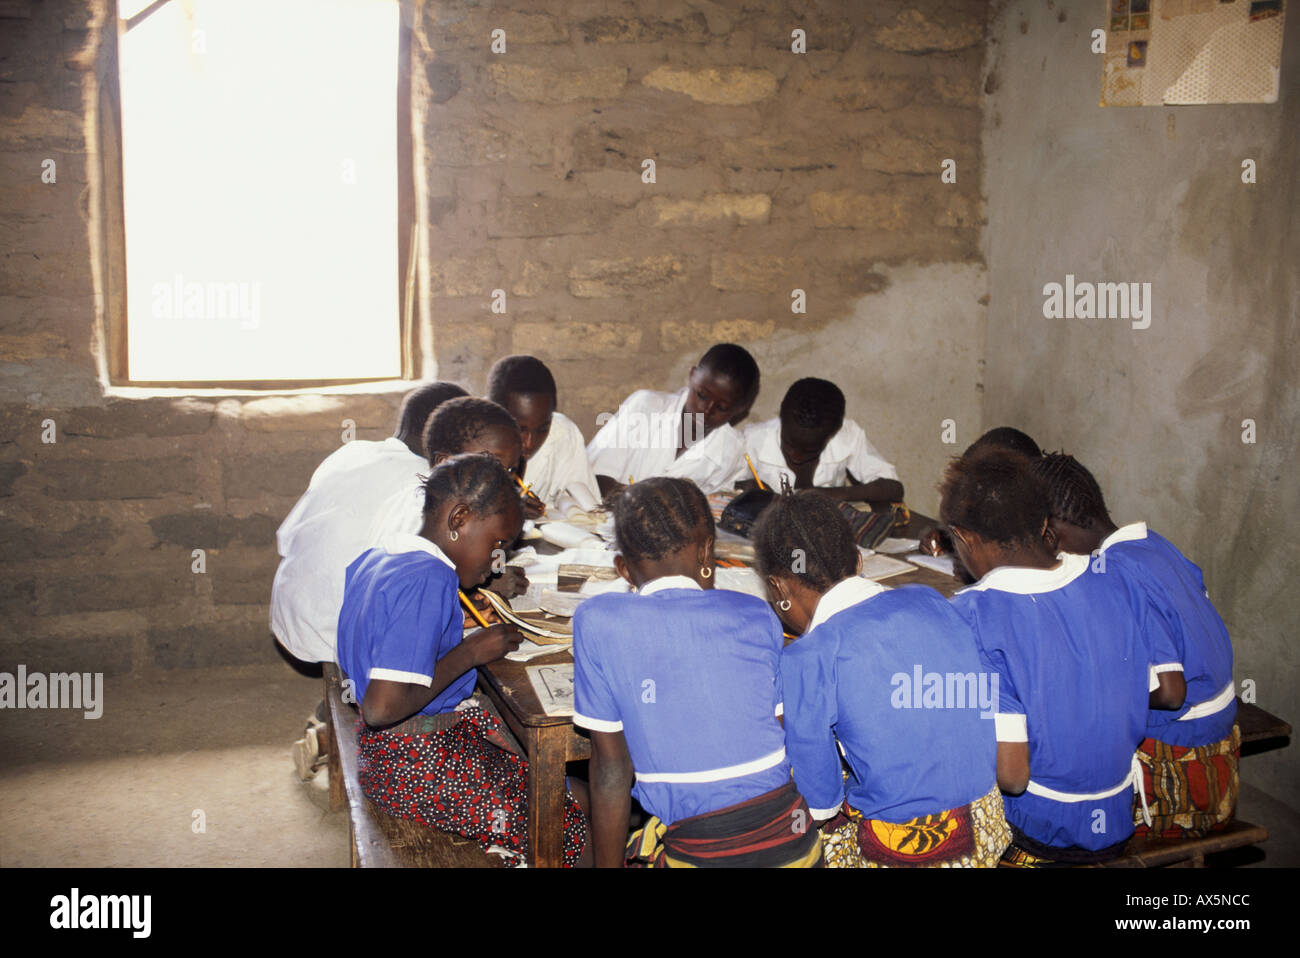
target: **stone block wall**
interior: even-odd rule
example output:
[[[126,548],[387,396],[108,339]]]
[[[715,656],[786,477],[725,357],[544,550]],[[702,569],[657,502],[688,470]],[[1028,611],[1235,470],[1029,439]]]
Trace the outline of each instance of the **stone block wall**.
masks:
[[[418,372],[479,390],[493,358],[516,350],[539,354],[557,373],[563,406],[587,432],[633,388],[675,389],[698,354],[716,340],[738,341],[756,352],[765,380],[755,416],[772,415],[788,383],[807,374],[836,379],[874,442],[899,465],[915,507],[934,509],[933,484],[951,447],[939,442],[942,419],[956,418],[960,444],[979,432],[986,285],[981,254],[980,140],[985,3],[955,0],[758,2],[541,0],[488,3],[404,1],[412,31],[413,129],[420,236]],[[391,433],[401,384],[282,395],[118,388],[107,383],[108,313],[122,296],[105,264],[120,236],[100,207],[101,113],[111,116],[113,6],[103,0],[0,1],[0,423],[0,669],[127,671],[275,661],[267,623],[277,526],[351,419],[358,439]],[[942,160],[956,161],[956,183],[940,182]],[[793,289],[805,291],[807,312],[791,312]],[[505,30],[505,53],[490,50],[495,29]],[[56,161],[56,182],[42,182],[44,160]],[[793,30],[805,31],[806,52],[792,52]],[[506,312],[490,309],[496,289],[506,292]],[[655,161],[655,182],[643,182],[644,160]]]

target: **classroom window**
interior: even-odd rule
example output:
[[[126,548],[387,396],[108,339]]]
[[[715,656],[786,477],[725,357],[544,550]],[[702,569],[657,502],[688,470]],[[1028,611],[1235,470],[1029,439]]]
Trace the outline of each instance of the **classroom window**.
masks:
[[[402,275],[406,255],[399,201],[403,144],[399,143],[399,80],[404,62],[400,4],[390,0],[120,0],[118,29],[126,296],[119,352],[127,382],[169,384],[309,383],[399,378],[403,372]]]

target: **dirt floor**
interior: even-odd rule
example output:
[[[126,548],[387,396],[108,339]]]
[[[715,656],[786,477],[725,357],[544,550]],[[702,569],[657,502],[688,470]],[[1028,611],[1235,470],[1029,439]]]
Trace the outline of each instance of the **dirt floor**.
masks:
[[[321,697],[321,680],[301,675],[286,663],[255,667],[182,671],[106,680],[102,718],[87,721],[79,711],[0,711],[0,866],[208,866],[347,867],[349,859],[346,813],[329,811],[323,770],[318,784],[300,784],[292,766],[290,746]],[[1249,785],[1250,757],[1246,757],[1239,816],[1269,829],[1272,837],[1258,850],[1233,855],[1232,863],[1250,866],[1300,865],[1300,813]]]

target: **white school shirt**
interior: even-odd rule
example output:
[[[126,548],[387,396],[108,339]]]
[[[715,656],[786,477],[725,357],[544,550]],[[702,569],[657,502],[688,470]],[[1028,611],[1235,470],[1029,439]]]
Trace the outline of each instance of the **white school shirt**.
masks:
[[[860,484],[867,484],[877,479],[899,479],[896,470],[869,441],[861,427],[854,420],[845,419],[840,429],[831,439],[822,453],[813,475],[813,485],[817,487],[836,487],[845,485],[850,472]],[[792,488],[795,478],[781,451],[781,423],[778,417],[746,427],[743,433],[746,450],[764,484],[777,491],[781,488],[780,481],[783,474],[789,478]],[[742,461],[741,468],[735,475],[733,482],[752,478],[747,465]]]
[[[744,443],[737,429],[725,424],[687,446],[680,457],[674,458],[681,436],[683,411],[688,391],[684,388],[673,394],[640,389],[628,397],[613,418],[603,425],[586,449],[594,473],[610,477],[624,484],[630,475],[636,482],[656,475],[692,479],[706,495],[731,487],[738,469],[744,465]]]
[[[418,474],[427,471],[427,462],[392,436],[382,441],[352,440],[326,458],[313,474],[309,486],[277,531],[277,549],[282,558],[273,581],[271,604],[271,629],[279,641],[293,656],[308,662],[335,661],[337,622],[343,599],[345,571],[350,563],[373,544],[370,535],[378,514],[392,497],[418,490]]]
[[[530,489],[548,508],[554,508],[560,495],[576,486],[585,489],[593,500],[599,502],[601,498],[598,485],[587,457],[585,440],[579,427],[571,420],[559,412],[554,412],[551,427],[544,443],[527,462],[524,478]]]

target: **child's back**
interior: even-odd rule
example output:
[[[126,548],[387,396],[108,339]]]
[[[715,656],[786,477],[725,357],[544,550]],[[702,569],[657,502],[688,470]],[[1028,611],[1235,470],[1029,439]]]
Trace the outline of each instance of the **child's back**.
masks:
[[[1186,698],[1182,708],[1175,710],[1151,709],[1147,727],[1149,736],[1175,746],[1199,746],[1226,738],[1231,732],[1237,711],[1233,685],[1233,652],[1227,629],[1208,597],[1201,570],[1167,540],[1146,528],[1145,523],[1135,523],[1120,528],[1102,543],[1106,571],[1127,576],[1140,589],[1165,622],[1179,657],[1186,684]]]
[[[913,586],[881,592],[830,616],[783,650],[781,687],[787,706],[786,729],[796,783],[817,816],[830,812],[841,796],[836,738],[854,775],[847,792],[848,803],[865,817],[896,823],[966,805],[995,788],[996,745],[993,719],[997,689],[980,663],[978,647],[969,627],[938,592],[925,587]],[[834,599],[834,588],[822,601]]]
[[[605,594],[582,603],[575,617],[575,723],[597,731],[622,731],[636,774],[635,797],[665,824],[724,808],[768,792],[790,782],[775,682],[783,635],[775,616],[762,600],[741,593],[702,589],[684,577],[667,577],[645,585],[639,594]]]
[[[1035,842],[1054,848],[1104,849],[1130,837],[1134,750],[1144,737],[1148,707],[1150,652],[1128,590],[1120,581],[1090,571],[1088,556],[1064,555],[1055,570],[1001,566],[952,598],[953,605],[974,629],[986,664],[999,676],[998,740],[1013,741],[1007,730],[1019,727],[1030,747],[1030,781],[1025,793],[1006,798],[1006,817],[1013,827]]]

